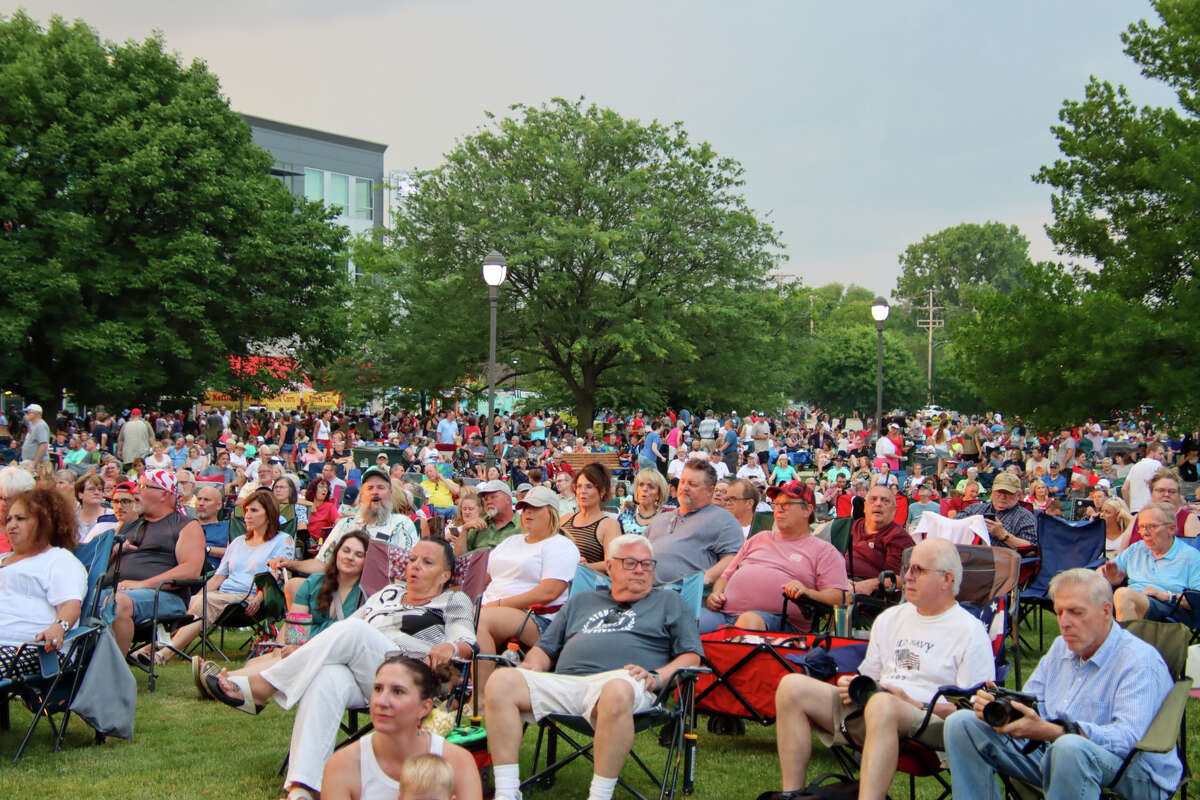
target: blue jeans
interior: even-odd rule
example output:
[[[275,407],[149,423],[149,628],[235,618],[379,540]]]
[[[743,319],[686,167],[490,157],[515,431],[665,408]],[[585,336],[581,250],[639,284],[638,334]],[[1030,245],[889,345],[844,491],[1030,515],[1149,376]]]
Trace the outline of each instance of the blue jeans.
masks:
[[[133,620],[136,624],[150,621],[153,616],[155,589],[135,589],[122,592],[129,597],[133,604]],[[158,617],[179,616],[187,614],[187,604],[175,594],[165,591],[158,594]],[[110,624],[115,613],[115,603],[112,599],[112,589],[104,589],[100,599],[101,614],[104,620]]]
[[[434,512],[449,522],[455,517],[457,510],[457,506],[452,506],[448,507],[432,507]]]
[[[1027,755],[1021,752],[1024,741],[997,732],[968,710],[959,710],[947,719],[944,730],[944,742],[951,772],[954,797],[972,800],[1001,800],[1000,787],[994,776],[999,773],[1042,787],[1047,800],[1078,800],[1096,798],[1117,773],[1123,759],[1081,736],[1066,735]],[[1165,797],[1165,793],[1153,783],[1142,759],[1136,757],[1115,789],[1124,797],[1153,800]]]

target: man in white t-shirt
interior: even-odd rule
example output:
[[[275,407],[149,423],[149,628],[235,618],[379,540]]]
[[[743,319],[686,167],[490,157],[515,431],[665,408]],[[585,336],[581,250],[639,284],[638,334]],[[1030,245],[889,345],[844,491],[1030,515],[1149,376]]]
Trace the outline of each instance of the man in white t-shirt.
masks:
[[[722,480],[729,476],[730,472],[728,466],[726,465],[719,452],[713,451],[709,456],[709,462],[716,471],[718,481]]]
[[[670,462],[667,469],[667,478],[673,477],[678,478],[682,475],[683,469],[687,462],[689,454],[687,450],[683,448],[679,448]]]
[[[1162,443],[1158,441],[1153,441],[1148,444],[1145,457],[1132,466],[1121,489],[1122,494],[1129,506],[1131,513],[1136,514],[1151,500],[1149,482],[1154,475],[1163,465],[1164,448]]]
[[[746,463],[739,468],[736,475],[738,479],[752,480],[756,479],[765,484],[767,483],[767,477],[765,471],[759,462],[756,455],[751,454],[747,456]]]
[[[843,723],[854,740],[862,745],[860,797],[885,799],[896,769],[900,738],[914,735],[925,717],[926,706],[941,685],[972,686],[995,678],[992,649],[983,625],[954,600],[962,578],[962,565],[955,545],[944,540],[926,539],[913,549],[905,576],[906,603],[890,608],[879,616],[872,627],[867,652],[858,672],[874,679],[880,688],[861,710],[849,702],[848,687],[854,675],[840,677],[836,686],[802,674],[785,675],[776,689],[777,743],[782,775],[780,800],[799,797],[806,783],[814,728],[825,745],[846,744]],[[920,740],[941,750],[943,719],[956,709],[952,703],[938,702]]]

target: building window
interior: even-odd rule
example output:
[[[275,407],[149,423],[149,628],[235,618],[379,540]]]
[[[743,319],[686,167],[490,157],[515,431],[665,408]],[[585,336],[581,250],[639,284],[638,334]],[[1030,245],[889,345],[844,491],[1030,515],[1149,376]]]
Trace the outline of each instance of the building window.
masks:
[[[348,216],[350,207],[349,198],[349,176],[336,173],[329,173],[329,205],[334,208],[338,216]]]
[[[373,208],[372,201],[373,197],[371,181],[363,178],[355,178],[355,199],[353,216],[358,219],[369,220],[373,219]]]
[[[304,171],[304,195],[306,199],[311,202],[323,202],[325,198],[325,173],[321,170],[306,168]]]

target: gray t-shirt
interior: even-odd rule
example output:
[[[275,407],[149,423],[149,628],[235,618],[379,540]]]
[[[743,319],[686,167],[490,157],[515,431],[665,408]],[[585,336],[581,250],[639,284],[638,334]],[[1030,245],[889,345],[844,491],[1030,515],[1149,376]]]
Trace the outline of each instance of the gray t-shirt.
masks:
[[[47,448],[41,460],[47,460],[49,456],[49,428],[44,419],[40,419],[30,427],[24,438],[21,450],[21,461],[33,461],[37,455],[38,447],[42,444],[46,444]]]
[[[736,554],[744,542],[741,526],[730,511],[713,503],[685,515],[678,510],[671,510],[656,517],[645,532],[653,547],[656,561],[655,578],[657,584],[670,583],[696,572],[708,570],[726,556]]]
[[[553,672],[564,675],[590,675],[635,664],[647,669],[657,669],[683,653],[703,653],[696,618],[687,608],[679,593],[669,590],[657,589],[634,603],[617,603],[607,590],[588,591],[575,596],[559,611],[536,645],[557,662]]]

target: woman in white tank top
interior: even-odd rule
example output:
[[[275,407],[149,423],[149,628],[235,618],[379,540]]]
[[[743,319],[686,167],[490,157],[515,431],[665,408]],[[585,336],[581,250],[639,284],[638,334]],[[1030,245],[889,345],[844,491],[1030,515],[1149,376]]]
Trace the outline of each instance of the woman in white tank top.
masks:
[[[455,772],[455,800],[483,800],[478,769],[472,756],[468,751],[420,728],[421,721],[432,709],[439,682],[425,662],[402,656],[393,656],[384,661],[377,671],[370,701],[370,715],[375,731],[358,741],[335,752],[326,764],[321,789],[322,800],[396,800],[399,794],[399,780],[405,761],[418,755],[429,754],[446,758]],[[301,787],[294,787],[288,796],[292,800],[313,796]]]

